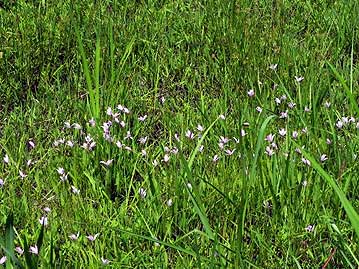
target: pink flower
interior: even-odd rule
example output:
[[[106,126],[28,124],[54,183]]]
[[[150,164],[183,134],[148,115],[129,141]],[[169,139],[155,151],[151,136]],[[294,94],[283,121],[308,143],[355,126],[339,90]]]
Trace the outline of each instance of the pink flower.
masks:
[[[96,239],[99,235],[99,233],[98,233],[94,235],[90,235],[86,236],[87,239],[92,242],[96,240]]]
[[[19,253],[21,256],[24,252],[24,250],[19,246],[17,246],[15,249],[15,251]]]
[[[262,112],[262,108],[258,106],[257,105],[256,110],[259,114],[260,113]]]
[[[225,149],[225,153],[229,156],[233,155],[233,153],[234,153],[236,149],[232,149],[234,150],[227,149],[226,151]]]
[[[95,122],[94,118],[92,118],[89,120],[89,124],[91,127],[95,127],[96,125],[96,120]]]
[[[140,116],[139,115],[138,120],[142,122],[146,120],[147,116],[148,115],[143,115],[145,116]]]
[[[39,253],[37,245],[33,245],[35,246],[30,246],[29,252],[35,255],[38,255]]]
[[[280,119],[284,119],[288,117],[288,112],[286,111],[284,112],[280,112],[280,116],[279,117]]]
[[[272,143],[274,140],[274,136],[276,135],[270,134],[268,135],[267,135],[265,139],[267,142]]]
[[[5,183],[3,179],[0,178],[0,187],[3,187]]]
[[[70,239],[74,241],[78,240],[80,233],[79,231],[77,234],[71,234],[69,237]]]
[[[307,159],[303,158],[301,159],[304,164],[308,166],[312,165],[311,164],[311,162]]]
[[[308,232],[313,232],[315,227],[314,225],[309,225],[304,229]]]
[[[292,136],[295,140],[298,136],[299,134],[297,131],[293,131]]]
[[[214,155],[213,159],[212,160],[213,162],[217,162],[219,159],[218,155]]]
[[[43,210],[47,213],[51,212],[51,209],[48,207],[44,207]]]
[[[247,92],[247,93],[249,97],[253,97],[255,95],[255,91],[252,89]]]
[[[0,259],[0,265],[2,265],[6,262],[7,258],[8,257],[4,256]]]
[[[273,149],[270,148],[272,147],[267,146],[265,150],[265,153],[269,156],[275,155],[273,154],[275,153]]]

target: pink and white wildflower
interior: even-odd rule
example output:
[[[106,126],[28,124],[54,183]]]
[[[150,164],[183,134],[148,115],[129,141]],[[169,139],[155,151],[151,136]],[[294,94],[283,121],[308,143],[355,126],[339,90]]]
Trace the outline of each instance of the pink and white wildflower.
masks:
[[[312,165],[311,164],[311,162],[307,159],[303,158],[301,159],[304,164],[308,166]]]
[[[73,241],[74,241],[78,240],[80,233],[79,231],[77,234],[73,234],[69,235],[69,238]]]
[[[5,263],[7,260],[7,258],[8,257],[4,256],[0,258],[0,265],[6,264]]]
[[[269,146],[267,146],[265,150],[265,153],[269,156],[271,157],[272,156],[275,154],[274,150]]]
[[[72,185],[71,187],[71,191],[75,194],[78,195],[80,192],[80,190],[76,188],[76,187]]]
[[[138,119],[139,121],[143,122],[147,119],[147,115],[142,115],[144,116],[139,116]]]
[[[39,253],[39,251],[37,245],[33,245],[35,246],[30,246],[29,252],[35,255],[38,255]]]
[[[19,246],[18,245],[15,249],[16,252],[20,255],[22,255],[24,252],[24,250]]]
[[[194,133],[193,133],[189,130],[187,130],[185,134],[186,137],[192,140],[192,138],[193,140],[195,136]]]
[[[270,143],[272,143],[274,140],[275,135],[274,135],[270,133],[271,134],[268,134],[265,138],[266,141]]]
[[[324,161],[328,160],[328,158],[326,154],[322,154],[320,158],[321,163],[322,162],[326,162]]]
[[[90,235],[86,236],[87,239],[92,242],[96,240],[99,235],[99,233],[98,233],[94,235]]]
[[[253,97],[255,95],[255,91],[252,89],[250,89],[247,93],[247,94],[249,97]]]

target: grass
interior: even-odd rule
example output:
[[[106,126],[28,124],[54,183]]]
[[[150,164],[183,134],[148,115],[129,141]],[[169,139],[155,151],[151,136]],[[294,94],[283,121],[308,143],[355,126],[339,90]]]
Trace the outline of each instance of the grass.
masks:
[[[358,141],[359,118],[358,111],[358,18],[352,15],[359,10],[357,1],[115,1],[37,1],[14,0],[0,2],[0,158],[0,211],[1,235],[0,263],[7,268],[102,268],[316,268],[358,268]]]

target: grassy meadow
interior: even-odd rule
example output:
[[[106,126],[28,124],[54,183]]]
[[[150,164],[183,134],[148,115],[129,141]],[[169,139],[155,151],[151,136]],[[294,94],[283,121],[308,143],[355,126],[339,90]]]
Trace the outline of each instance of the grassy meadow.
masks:
[[[356,0],[271,0],[174,1],[64,0],[0,0],[0,267],[9,268],[185,268],[359,268],[359,155],[359,108],[358,104],[359,4]]]

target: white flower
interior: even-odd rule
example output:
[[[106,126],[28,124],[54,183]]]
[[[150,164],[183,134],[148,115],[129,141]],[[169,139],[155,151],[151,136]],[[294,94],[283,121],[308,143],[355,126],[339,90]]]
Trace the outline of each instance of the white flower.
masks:
[[[274,71],[275,70],[277,69],[278,64],[270,64],[269,68]]]
[[[328,158],[326,154],[322,154],[320,158],[320,161],[323,162],[327,160],[328,160]]]
[[[301,76],[297,77],[299,76],[295,76],[295,80],[299,83],[304,80],[304,77]]]
[[[106,113],[108,116],[112,116],[113,114],[112,108],[110,107],[108,107],[106,111]]]
[[[204,127],[202,125],[198,124],[197,129],[199,132],[203,132],[204,131]]]
[[[57,169],[58,174],[60,175],[64,175],[65,173],[65,172],[64,168],[60,167]]]
[[[28,176],[23,172],[20,170],[19,169],[19,174],[22,179],[23,179]]]
[[[81,125],[77,123],[73,123],[72,126],[72,128],[79,130],[83,129],[82,128]]]
[[[9,156],[6,154],[3,159],[4,163],[9,164],[10,160],[9,161]]]
[[[47,226],[48,224],[48,218],[46,216],[42,216],[39,220],[40,224],[44,226]]]
[[[285,136],[287,132],[286,129],[282,128],[283,129],[280,129],[278,133],[279,133],[280,136],[284,137]]]
[[[170,207],[173,205],[173,200],[172,199],[168,199],[166,203],[167,206]]]
[[[166,163],[170,160],[170,156],[167,154],[165,154],[163,160],[163,162],[167,162]]]
[[[4,256],[0,259],[0,265],[2,265],[6,262],[7,258],[8,257]]]
[[[265,153],[269,156],[275,155],[274,154],[275,152],[274,151],[270,146],[267,146],[265,150]]]
[[[109,260],[102,257],[101,256],[101,261],[103,265],[107,265],[111,262]]]
[[[80,192],[80,190],[76,188],[76,187],[72,185],[71,188],[72,192],[75,194],[79,194]]]
[[[147,193],[146,189],[142,188],[139,189],[139,194],[143,200],[147,195]]]
[[[189,130],[187,130],[185,134],[186,137],[192,140],[193,139],[195,135]]]
[[[234,150],[227,149],[226,151],[225,149],[225,153],[229,156],[233,155],[233,153],[234,153],[236,149],[232,149]]]
[[[15,248],[15,251],[19,253],[21,256],[24,252],[24,250],[20,247],[19,246]]]
[[[301,159],[304,164],[308,166],[312,165],[311,164],[311,162],[307,159],[303,158]]]
[[[143,115],[145,116],[140,116],[139,115],[138,120],[142,122],[146,120],[147,116],[148,115]]]
[[[109,166],[112,164],[113,160],[114,159],[110,159],[106,161],[100,161],[100,164],[103,164],[108,167]]]
[[[255,91],[252,89],[248,91],[247,94],[249,97],[253,97],[255,95]]]
[[[257,112],[260,113],[263,111],[261,107],[257,106],[256,109]]]
[[[315,227],[314,225],[309,225],[304,229],[308,232],[313,232]]]
[[[145,144],[147,141],[148,137],[146,136],[147,137],[142,137],[138,139],[139,143],[141,144]]]

